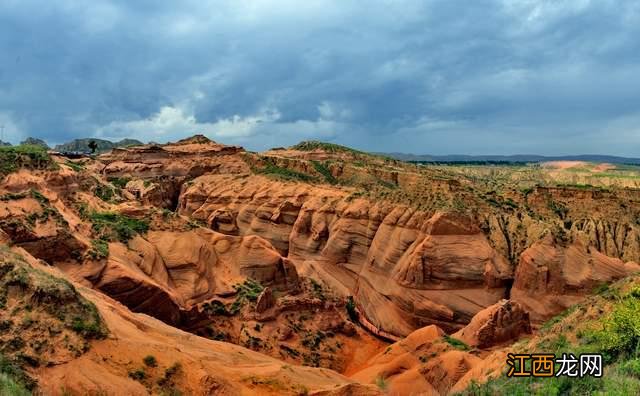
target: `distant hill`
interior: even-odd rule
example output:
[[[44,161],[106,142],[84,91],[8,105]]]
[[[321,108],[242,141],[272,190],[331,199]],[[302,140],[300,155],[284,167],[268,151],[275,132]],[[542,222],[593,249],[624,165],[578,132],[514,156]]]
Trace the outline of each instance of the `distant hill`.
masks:
[[[3,146],[11,146],[11,143],[2,141],[1,139],[0,142],[0,147]]]
[[[582,155],[554,156],[530,155],[433,155],[418,155],[402,153],[379,153],[390,157],[404,161],[419,162],[536,162],[559,161],[580,161],[604,163],[611,163],[640,164],[640,158],[623,157],[604,155],[592,155],[588,154]]]
[[[143,143],[135,139],[124,139],[118,142],[113,142],[106,140],[94,138],[85,138],[81,139],[75,139],[70,142],[55,146],[55,150],[61,152],[91,152],[89,146],[89,142],[94,141],[97,145],[97,153],[105,152],[118,147],[124,147],[136,145],[142,145]]]
[[[47,143],[43,140],[38,138],[29,137],[20,143],[22,145],[34,145],[42,147],[46,149],[50,149]]]

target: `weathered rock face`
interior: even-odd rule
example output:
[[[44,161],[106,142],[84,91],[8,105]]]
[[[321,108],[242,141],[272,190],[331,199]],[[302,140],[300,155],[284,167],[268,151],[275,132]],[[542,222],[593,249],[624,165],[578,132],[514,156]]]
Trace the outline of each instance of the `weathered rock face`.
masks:
[[[169,177],[193,177],[212,172],[221,173],[240,173],[249,171],[248,167],[239,154],[245,151],[241,147],[221,145],[204,138],[205,139],[190,139],[171,144],[161,146],[157,145],[147,145],[128,148],[117,148],[99,157],[100,161],[106,164],[102,172],[108,176],[120,177],[125,176],[144,178],[148,178],[160,176]]]
[[[397,335],[405,335],[426,324],[437,324],[451,331],[461,328],[479,311],[504,297],[506,282],[513,275],[507,261],[496,253],[472,220],[460,215],[439,213],[434,216],[405,207],[382,203],[374,203],[361,199],[350,200],[347,191],[303,184],[283,183],[257,176],[243,177],[208,175],[196,179],[182,193],[178,212],[207,222],[215,230],[235,235],[257,235],[269,241],[305,274],[319,277],[343,294],[355,296],[359,308],[376,327]]]
[[[233,286],[248,277],[280,290],[295,290],[298,286],[297,272],[287,259],[283,258],[264,240],[258,237],[229,237],[203,228],[187,232],[152,231],[143,237],[137,236],[126,246],[119,243],[111,243],[109,247],[110,254],[107,260],[100,263],[64,267],[65,271],[77,279],[85,279],[98,289],[118,300],[137,312],[143,312],[158,318],[170,324],[188,326],[187,321],[197,320],[196,305],[222,294],[233,292]]]
[[[528,313],[518,303],[507,300],[504,300],[483,310],[476,314],[468,325],[453,335],[453,337],[460,339],[468,345],[480,348],[487,348],[517,339],[521,334],[531,334],[531,327]]]
[[[609,257],[599,252],[593,248],[587,247],[578,242],[565,247],[558,244],[550,236],[529,247],[521,256],[519,264],[517,268],[511,298],[521,304],[531,315],[532,321],[539,322],[552,316],[578,302],[586,295],[591,293],[597,286],[623,277],[629,274],[640,270],[640,266],[632,262],[626,263],[619,259]]]
[[[261,293],[258,297],[255,309],[257,313],[262,313],[275,306],[275,301],[271,287],[266,287]]]
[[[415,331],[405,338],[391,345],[367,362],[363,368],[351,377],[363,383],[370,383],[382,380],[386,383],[388,394],[399,395],[419,394],[434,395],[443,395],[450,394],[454,388],[462,390],[467,386],[460,388],[457,384],[463,380],[466,385],[471,380],[485,377],[489,375],[495,376],[500,374],[504,368],[504,360],[482,359],[472,353],[453,349],[442,337],[444,333],[438,326],[431,325]]]

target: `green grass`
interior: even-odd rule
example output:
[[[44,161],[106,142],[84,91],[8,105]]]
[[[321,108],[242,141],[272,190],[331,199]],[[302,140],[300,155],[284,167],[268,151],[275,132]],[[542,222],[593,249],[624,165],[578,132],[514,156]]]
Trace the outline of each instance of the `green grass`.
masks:
[[[446,342],[450,345],[456,349],[463,351],[467,351],[471,349],[467,344],[462,341],[445,334],[443,337]]]
[[[602,288],[601,294],[595,298],[596,305],[610,305],[611,309],[596,319],[582,325],[582,330],[576,333],[578,341],[574,343],[570,342],[565,334],[550,331],[556,324],[568,329],[575,325],[577,318],[568,318],[569,314],[578,310],[587,312],[586,307],[576,306],[562,313],[545,324],[542,333],[551,336],[535,346],[536,351],[554,353],[558,356],[563,353],[572,353],[576,356],[583,353],[602,353],[604,363],[604,373],[602,378],[585,377],[581,378],[556,377],[546,378],[508,378],[504,375],[482,384],[473,383],[461,395],[491,395],[498,394],[521,395],[563,395],[576,394],[583,395],[596,394],[635,395],[640,394],[640,287],[636,286],[624,294],[616,287]]]
[[[81,164],[76,163],[71,161],[66,161],[64,164],[69,167],[76,172],[80,172],[84,170],[85,168],[85,166]]]
[[[329,184],[336,184],[337,180],[335,179],[326,165],[318,161],[313,160],[309,161],[311,162],[317,172],[321,174]]]
[[[247,301],[255,302],[260,294],[265,288],[257,282],[251,279],[246,279],[243,283],[234,285],[234,289],[237,291],[236,300],[232,303],[230,308],[228,308],[228,312],[232,315],[237,314]]]
[[[92,246],[87,253],[94,260],[98,260],[109,257],[109,249],[108,242],[104,240],[100,239],[95,239],[91,241]]]
[[[247,279],[242,283],[237,284],[233,286],[237,293],[233,303],[226,305],[223,302],[215,300],[204,305],[204,308],[209,315],[214,315],[233,316],[240,312],[247,302],[255,302],[264,288],[261,284],[251,279]]]
[[[561,322],[568,316],[575,311],[576,307],[574,306],[564,311],[552,318],[546,322],[541,326],[541,330],[546,331],[550,330],[552,327]]]
[[[275,176],[282,179],[289,180],[296,180],[300,181],[309,182],[313,181],[315,179],[313,177],[307,174],[298,172],[285,168],[280,167],[267,160],[265,166],[261,168],[255,170],[255,173]]]
[[[28,376],[24,370],[15,362],[11,360],[1,353],[0,354],[0,395],[32,395],[29,391],[35,388],[36,382]]]
[[[51,159],[47,152],[43,147],[35,145],[20,145],[18,146],[12,146],[0,147],[0,174],[6,174],[14,172],[22,168],[33,169],[51,169],[55,168],[55,164]]]
[[[338,153],[342,152],[360,154],[369,155],[367,153],[353,149],[352,148],[336,144],[319,141],[311,140],[313,141],[304,141],[297,144],[290,148],[293,149],[303,151],[311,151],[319,149],[331,153]]]
[[[141,234],[145,234],[149,228],[149,224],[148,220],[142,220],[129,217],[118,213],[108,212],[90,212],[88,217],[92,224],[92,228],[99,238],[105,241],[112,241],[117,240],[121,242],[126,243],[136,235]]]
[[[30,396],[31,394],[23,385],[16,381],[8,375],[4,373],[0,373],[0,395],[13,396]]]

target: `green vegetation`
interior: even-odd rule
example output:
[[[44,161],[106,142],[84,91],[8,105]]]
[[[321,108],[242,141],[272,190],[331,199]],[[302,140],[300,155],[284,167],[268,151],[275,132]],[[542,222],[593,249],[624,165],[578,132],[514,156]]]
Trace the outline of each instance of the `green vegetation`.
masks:
[[[377,376],[375,380],[376,385],[380,390],[384,391],[387,389],[388,385],[384,377],[380,376]]]
[[[98,260],[109,257],[109,249],[107,241],[100,239],[95,239],[91,241],[92,245],[91,249],[89,249],[88,254],[93,260]]]
[[[95,187],[94,191],[94,195],[106,202],[111,202],[113,199],[117,194],[115,189],[111,186],[98,183]]]
[[[0,395],[15,396],[30,396],[31,394],[23,385],[16,381],[8,375],[4,373],[0,373]]]
[[[131,178],[127,177],[111,177],[107,179],[110,183],[117,187],[121,189],[124,189],[129,181],[131,181]]]
[[[76,172],[80,172],[85,169],[84,165],[80,164],[70,161],[66,161],[64,164],[69,167]]]
[[[109,212],[90,212],[88,217],[92,224],[92,229],[102,241],[112,241],[117,240],[123,243],[126,243],[137,234],[145,234],[149,228],[149,224],[148,220],[141,220],[117,213]]]
[[[129,377],[135,380],[140,382],[144,380],[147,376],[145,371],[143,370],[145,369],[135,369],[137,370],[130,371],[128,374]]]
[[[549,198],[548,203],[548,208],[554,212],[561,219],[565,219],[566,215],[568,214],[569,210],[562,202],[557,202]]]
[[[463,351],[467,351],[471,349],[467,344],[462,341],[450,336],[445,334],[443,337],[446,342],[453,347],[459,350]]]
[[[327,299],[326,298],[322,285],[318,283],[315,279],[311,278],[309,278],[309,280],[311,284],[314,297],[315,297],[321,300],[321,301],[325,301]]]
[[[3,345],[0,355],[0,394],[25,394],[26,390],[32,391],[37,384],[24,371],[24,366],[37,367],[47,362],[40,357],[40,352],[45,348],[53,353],[57,350],[66,349],[78,357],[90,347],[89,340],[107,337],[107,329],[102,320],[95,305],[80,295],[73,285],[65,280],[33,267],[20,256],[13,253],[4,246],[0,246],[0,344]],[[26,330],[30,332],[28,339],[23,337]]]
[[[149,367],[157,367],[157,361],[155,357],[151,355],[148,355],[143,358],[143,360],[144,364]]]
[[[543,325],[542,340],[536,345],[520,352],[527,353],[535,351],[554,353],[558,356],[563,353],[572,353],[576,356],[585,353],[599,353],[603,355],[604,373],[602,378],[589,377],[577,378],[560,377],[542,378],[527,377],[521,378],[508,378],[504,375],[482,384],[473,383],[463,394],[468,395],[487,395],[500,394],[529,395],[608,394],[631,395],[640,394],[640,287],[637,278],[631,282],[623,281],[615,286],[602,289],[600,295],[595,296],[585,303],[569,309]],[[585,320],[584,315],[595,308],[603,314],[592,315],[590,320]],[[572,343],[567,335],[571,331],[575,331],[577,341]],[[624,286],[631,284],[630,289]]]
[[[16,171],[22,168],[33,169],[54,169],[56,165],[43,147],[35,145],[20,145],[18,146],[4,146],[0,147],[0,174],[5,175]]]
[[[262,291],[263,291],[264,287],[257,282],[251,279],[246,279],[243,283],[234,285],[234,288],[237,292],[236,299],[228,310],[229,314],[233,315],[237,314],[247,301],[255,302]]]
[[[336,144],[318,141],[313,140],[311,141],[304,141],[297,144],[291,147],[291,149],[303,151],[311,151],[319,149],[329,153],[337,153],[344,152],[349,153],[369,155],[369,154],[364,152],[353,149],[352,148]]]
[[[204,308],[209,315],[217,315],[232,316],[237,314],[247,302],[255,302],[260,294],[265,288],[257,282],[251,279],[247,279],[242,283],[234,285],[234,289],[236,290],[236,297],[234,302],[226,306],[223,302],[216,300],[212,301],[203,305]]]
[[[349,317],[352,322],[358,322],[359,318],[359,314],[358,314],[355,302],[352,296],[348,296],[346,305],[345,306],[347,313]]]
[[[3,252],[4,257],[0,263],[0,301],[5,301],[9,286],[21,286],[25,295],[31,295],[31,298],[24,301],[38,302],[44,311],[65,322],[67,327],[89,339],[97,339],[106,337],[106,331],[95,305],[81,296],[72,284],[63,279],[55,277],[38,269],[32,267],[18,256]],[[7,259],[6,255],[14,257]],[[31,308],[34,304],[28,304]]]
[[[275,176],[282,179],[287,180],[295,180],[307,182],[314,180],[312,176],[285,168],[277,166],[269,160],[266,160],[265,166],[261,168],[255,170],[255,173]]]
[[[331,184],[336,184],[337,180],[335,179],[326,165],[318,161],[312,160],[311,159],[311,163],[314,167],[316,171],[322,175],[325,179],[325,181]]]
[[[0,196],[0,201],[5,201],[18,200],[26,198],[29,195],[25,193],[7,193],[7,194]]]
[[[158,385],[162,388],[168,388],[169,394],[173,389],[173,384],[175,376],[179,374],[182,368],[181,363],[177,362],[165,369],[164,376],[158,380]]]
[[[36,385],[35,381],[28,376],[20,366],[0,353],[0,395],[15,395],[19,396],[32,394],[28,391],[34,389]]]

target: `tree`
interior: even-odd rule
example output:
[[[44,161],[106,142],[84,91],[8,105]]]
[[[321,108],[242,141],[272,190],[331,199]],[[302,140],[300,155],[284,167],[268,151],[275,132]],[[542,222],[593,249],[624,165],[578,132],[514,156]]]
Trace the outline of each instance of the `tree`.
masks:
[[[92,140],[88,143],[88,147],[91,149],[91,153],[94,154],[98,147],[97,143],[94,141]]]

